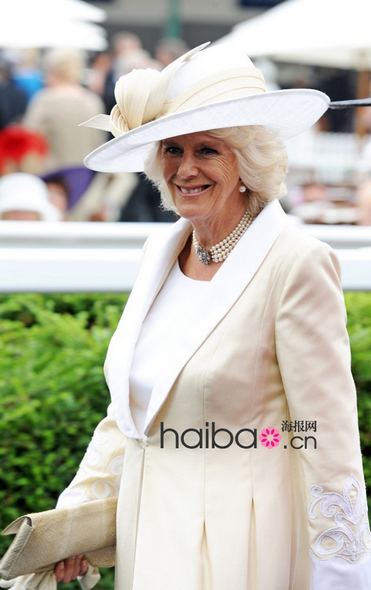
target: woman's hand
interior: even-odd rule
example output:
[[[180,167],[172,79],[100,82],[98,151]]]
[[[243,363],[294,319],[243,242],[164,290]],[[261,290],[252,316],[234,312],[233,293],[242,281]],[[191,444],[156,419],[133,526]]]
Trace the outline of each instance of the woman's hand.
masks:
[[[54,571],[56,578],[57,582],[68,583],[75,579],[79,576],[85,575],[88,569],[89,564],[84,555],[77,555],[79,556],[74,556],[59,562],[55,566]]]

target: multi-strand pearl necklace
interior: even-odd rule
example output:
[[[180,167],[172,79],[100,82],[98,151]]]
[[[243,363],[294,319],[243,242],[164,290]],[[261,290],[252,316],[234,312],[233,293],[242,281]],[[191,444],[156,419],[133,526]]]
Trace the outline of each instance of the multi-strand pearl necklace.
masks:
[[[202,263],[207,265],[213,262],[223,262],[228,256],[236,244],[254,219],[250,213],[246,211],[239,223],[235,228],[228,236],[208,250],[201,245],[198,241],[194,229],[192,235],[192,242],[197,256]]]

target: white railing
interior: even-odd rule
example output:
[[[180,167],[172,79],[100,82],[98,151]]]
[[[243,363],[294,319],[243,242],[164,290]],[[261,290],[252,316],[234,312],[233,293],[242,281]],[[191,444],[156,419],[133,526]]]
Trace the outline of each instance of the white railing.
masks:
[[[161,226],[168,224],[134,223],[80,223],[0,222],[0,292],[119,292],[130,291],[138,271],[141,249],[147,236],[153,231],[161,230]],[[371,228],[350,226],[324,226],[302,225],[303,229],[336,249],[341,263],[343,287],[347,290],[371,290]]]
[[[371,248],[371,226],[336,225],[321,225],[301,224],[300,227],[305,231],[318,239],[327,243],[334,249],[346,249]]]

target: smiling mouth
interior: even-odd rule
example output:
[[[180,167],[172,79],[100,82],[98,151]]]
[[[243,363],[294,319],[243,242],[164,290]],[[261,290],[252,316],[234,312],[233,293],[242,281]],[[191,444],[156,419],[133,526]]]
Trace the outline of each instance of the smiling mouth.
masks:
[[[181,194],[186,195],[197,195],[202,193],[209,189],[211,185],[207,184],[195,187],[187,187],[176,185]]]

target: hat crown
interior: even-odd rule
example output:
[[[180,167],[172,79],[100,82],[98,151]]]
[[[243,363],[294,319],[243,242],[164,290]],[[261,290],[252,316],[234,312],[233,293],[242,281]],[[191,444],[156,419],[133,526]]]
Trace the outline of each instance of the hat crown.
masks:
[[[203,80],[207,84],[209,78],[220,77],[225,83],[230,74],[231,75],[237,70],[241,72],[245,70],[247,75],[260,78],[265,87],[264,77],[261,72],[254,65],[250,58],[239,48],[233,45],[215,45],[202,50],[195,54],[189,59],[182,63],[169,84],[167,95],[168,99],[172,100],[175,99],[182,93],[188,92],[193,86],[202,84]]]

